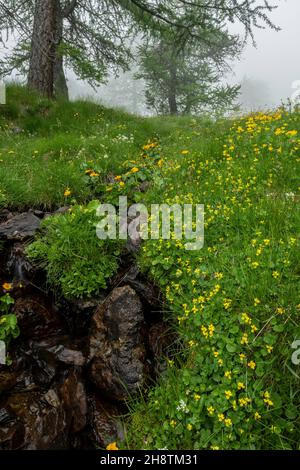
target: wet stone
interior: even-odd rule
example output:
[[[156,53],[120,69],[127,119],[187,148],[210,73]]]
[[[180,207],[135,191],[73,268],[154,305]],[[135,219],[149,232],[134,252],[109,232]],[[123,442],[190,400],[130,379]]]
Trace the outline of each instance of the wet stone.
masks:
[[[97,310],[92,319],[90,343],[90,357],[91,361],[90,376],[94,384],[107,396],[114,400],[123,400],[127,397],[136,393],[144,386],[147,372],[146,363],[146,352],[143,338],[144,316],[141,302],[135,291],[129,286],[115,288],[107,299]]]
[[[0,239],[9,240],[19,241],[23,241],[34,236],[40,227],[40,219],[30,212],[27,213],[19,214],[4,222],[0,224]]]

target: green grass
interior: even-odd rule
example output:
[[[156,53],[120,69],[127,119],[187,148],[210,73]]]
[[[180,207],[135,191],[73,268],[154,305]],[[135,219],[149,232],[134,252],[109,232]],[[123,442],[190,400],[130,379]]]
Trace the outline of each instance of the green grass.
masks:
[[[90,103],[49,103],[16,87],[8,89],[8,108],[0,108],[1,123],[0,204],[24,209],[29,206],[52,208],[70,202],[76,214],[53,219],[45,228],[37,258],[42,257],[50,279],[55,279],[63,290],[71,284],[71,295],[84,286],[79,295],[92,294],[100,285],[93,275],[101,270],[101,259],[87,268],[93,282],[86,286],[80,276],[73,285],[73,272],[82,271],[71,262],[73,243],[79,256],[89,259],[84,243],[85,239],[96,249],[89,230],[84,230],[85,202],[99,197],[106,202],[117,202],[118,195],[127,195],[131,201],[141,201],[145,203],[197,203],[205,205],[205,245],[201,251],[186,251],[182,241],[147,240],[137,258],[142,270],[159,285],[164,295],[164,305],[184,345],[179,366],[176,360],[170,361],[167,374],[142,399],[130,402],[131,416],[127,423],[126,441],[118,446],[136,449],[299,449],[300,434],[299,367],[291,363],[293,340],[300,339],[299,244],[299,208],[300,112],[288,113],[284,111],[250,116],[235,121],[225,120],[213,122],[206,118],[165,118],[143,119],[106,109]],[[150,183],[146,194],[137,189],[144,180]],[[17,125],[24,129],[24,134],[12,134],[11,128]],[[114,256],[107,245],[103,247],[108,256]],[[128,143],[121,135],[134,138]],[[63,196],[67,187],[72,194]],[[141,150],[147,142],[153,144]],[[46,256],[41,256],[46,245]],[[64,272],[68,281],[64,283]]]
[[[123,161],[131,159],[140,153],[141,144],[155,133],[156,127],[151,121],[134,117],[120,111],[110,110],[89,102],[80,101],[67,103],[63,102],[50,102],[18,86],[9,86],[7,92],[7,105],[0,106],[0,204],[5,202],[15,209],[30,207],[52,209],[69,202],[64,196],[65,188],[71,188],[72,196],[80,203],[92,198],[90,185],[86,183],[85,167],[96,168],[100,173],[99,180],[104,180],[109,172],[118,173]],[[16,129],[22,131],[16,134]]]

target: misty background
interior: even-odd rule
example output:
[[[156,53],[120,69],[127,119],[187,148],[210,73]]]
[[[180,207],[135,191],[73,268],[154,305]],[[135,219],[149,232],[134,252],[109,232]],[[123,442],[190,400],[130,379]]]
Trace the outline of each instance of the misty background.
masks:
[[[290,99],[293,93],[293,83],[300,80],[300,64],[299,57],[300,35],[299,29],[300,11],[300,0],[279,0],[279,6],[271,15],[272,21],[282,29],[278,32],[270,29],[255,29],[256,48],[252,43],[251,38],[248,39],[248,44],[244,50],[241,59],[232,63],[232,72],[224,76],[224,82],[241,85],[241,93],[238,101],[243,112],[274,108]],[[144,98],[144,84],[142,80],[134,80],[134,73],[138,70],[133,68],[133,71],[124,73],[120,72],[118,77],[110,77],[106,83],[95,89],[77,79],[73,73],[67,71],[68,85],[71,99],[88,98],[111,107],[120,107],[137,114],[144,115],[152,114],[147,110]],[[242,32],[237,26],[233,26],[233,31]],[[21,80],[22,77],[13,76],[10,78]],[[12,41],[5,45],[10,48]]]

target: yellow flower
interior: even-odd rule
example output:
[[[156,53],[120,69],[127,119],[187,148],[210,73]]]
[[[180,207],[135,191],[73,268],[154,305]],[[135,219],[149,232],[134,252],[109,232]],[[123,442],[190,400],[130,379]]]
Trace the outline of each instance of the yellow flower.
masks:
[[[242,407],[246,406],[247,404],[251,402],[252,401],[248,398],[240,398],[239,401],[239,405]]]
[[[275,404],[268,398],[264,398],[264,403],[269,406],[273,406]]]
[[[189,150],[182,150],[181,153],[183,155],[188,155],[189,154]]]
[[[114,451],[119,450],[117,446],[116,442],[114,442],[110,443],[108,446],[107,444],[106,450],[110,451]]]
[[[209,336],[212,337],[214,333],[215,329],[214,325],[212,324],[210,324],[208,329],[209,333]]]
[[[240,382],[238,382],[237,387],[238,385],[238,390],[244,390],[245,388],[245,387],[244,383]]]
[[[213,406],[209,406],[207,409],[207,410],[209,414],[209,415],[213,415],[215,410]]]
[[[262,302],[257,298],[255,298],[254,301],[254,306],[256,306],[260,304]]]
[[[134,167],[131,169],[131,173],[135,173],[139,172],[139,168],[138,167]]]
[[[278,279],[280,275],[278,271],[273,271],[272,275],[274,279]]]
[[[286,132],[286,135],[292,137],[297,135],[298,133],[298,131],[296,130],[293,130]]]
[[[66,190],[64,192],[64,196],[67,197],[71,195],[72,194],[72,190],[71,192],[70,188],[66,188]]]
[[[121,180],[123,178],[119,175],[117,175],[117,177],[116,175],[114,179],[117,181]]]
[[[189,425],[188,423],[187,428],[190,432],[193,428],[194,427],[190,424]]]
[[[225,374],[224,374],[226,378],[231,379],[232,377],[232,375],[231,371],[225,371]]]
[[[229,309],[232,303],[232,300],[230,299],[224,299],[223,304],[224,308],[227,310]]]
[[[241,339],[240,343],[243,345],[247,345],[249,341],[248,338],[248,334],[246,333],[244,333]]]
[[[259,267],[259,262],[255,262],[257,261],[253,262],[252,261],[251,265],[253,269],[257,269],[258,265]]]
[[[126,184],[122,181],[120,181],[119,184],[120,187],[124,187],[125,185]]]
[[[232,425],[232,420],[229,418],[228,418],[224,420],[225,426],[227,427],[231,427]]]
[[[251,324],[251,319],[247,313],[242,313],[241,316],[243,322],[247,324]]]
[[[170,423],[171,427],[173,427],[173,429],[176,425],[176,421],[175,420],[171,420]]]
[[[279,307],[276,309],[276,313],[281,315],[285,313],[285,309],[281,307]]]
[[[4,283],[2,286],[3,289],[7,291],[11,291],[13,287],[13,284],[11,283]]]
[[[229,400],[233,395],[231,391],[230,390],[226,390],[224,393],[227,400]]]
[[[201,397],[199,394],[195,394],[194,396],[194,400],[197,401],[199,401]]]
[[[250,361],[248,364],[248,368],[249,367],[254,370],[256,367],[256,363],[254,361]]]
[[[273,351],[273,346],[267,345],[266,348],[269,354],[270,353]]]
[[[255,412],[254,417],[256,421],[257,419],[257,421],[261,419],[261,415],[257,412]]]
[[[225,417],[223,413],[219,413],[221,414],[218,414],[218,419],[220,422],[224,421]]]

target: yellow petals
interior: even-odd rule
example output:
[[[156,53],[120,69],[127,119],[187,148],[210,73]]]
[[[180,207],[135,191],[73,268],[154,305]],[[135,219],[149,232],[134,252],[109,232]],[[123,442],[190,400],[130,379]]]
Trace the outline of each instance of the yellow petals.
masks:
[[[107,444],[106,450],[111,451],[115,451],[119,450],[117,446],[116,442],[114,442],[110,443],[108,446]]]

